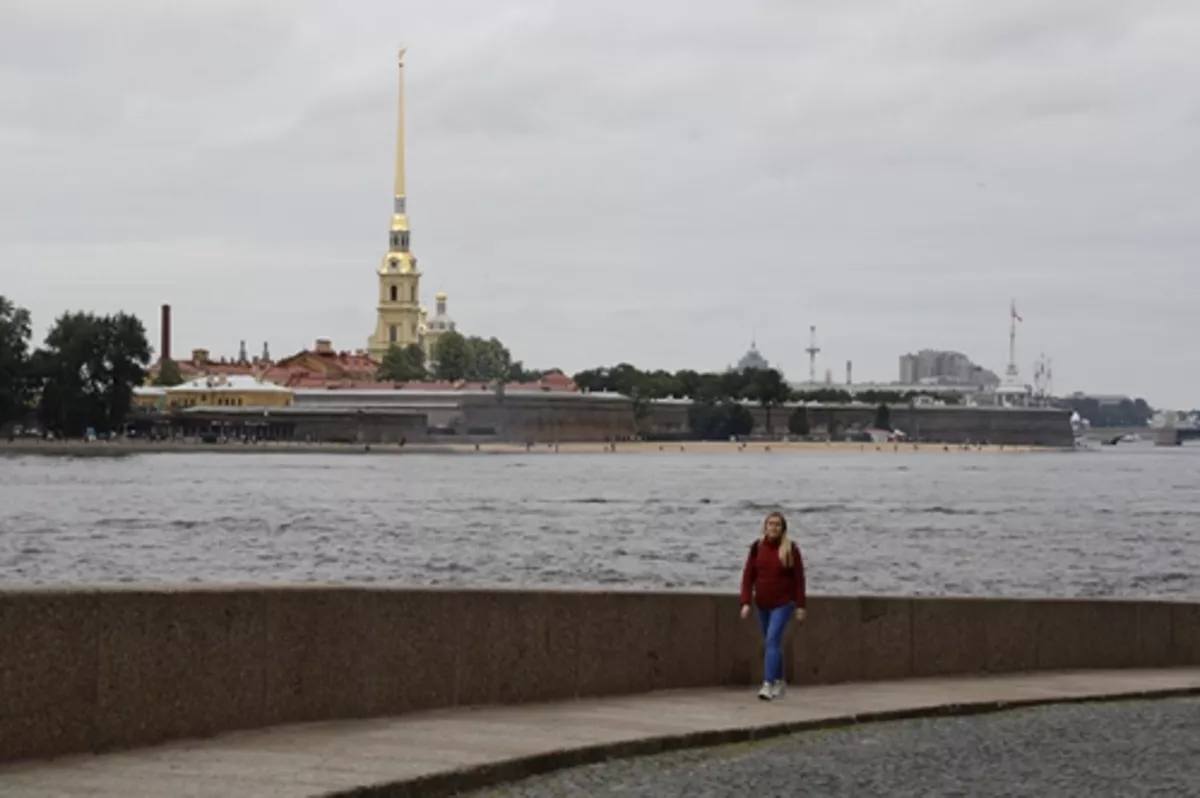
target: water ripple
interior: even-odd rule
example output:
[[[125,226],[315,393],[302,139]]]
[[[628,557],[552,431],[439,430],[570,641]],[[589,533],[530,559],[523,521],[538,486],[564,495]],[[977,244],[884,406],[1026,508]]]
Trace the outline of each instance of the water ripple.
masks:
[[[849,456],[839,453],[733,458],[695,454],[364,458],[309,455],[160,455],[111,461],[27,458],[0,458],[0,585],[102,582],[199,583],[313,581],[345,583],[607,587],[736,591],[741,562],[765,512],[782,507],[803,550],[813,591],[827,594],[1156,596],[1200,598],[1200,536],[1195,535],[1200,479],[1200,447],[1164,450],[1147,447],[1063,455],[886,453]]]

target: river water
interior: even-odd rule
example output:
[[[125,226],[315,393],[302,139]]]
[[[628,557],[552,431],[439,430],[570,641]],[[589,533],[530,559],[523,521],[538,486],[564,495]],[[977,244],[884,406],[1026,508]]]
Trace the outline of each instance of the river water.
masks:
[[[159,454],[119,459],[0,458],[0,584],[323,582],[736,590],[743,557],[767,510],[782,507],[805,554],[811,592],[825,594],[1092,596],[1200,598],[1200,448],[1119,447],[1087,452],[1049,453],[882,452],[729,453],[468,455]]]

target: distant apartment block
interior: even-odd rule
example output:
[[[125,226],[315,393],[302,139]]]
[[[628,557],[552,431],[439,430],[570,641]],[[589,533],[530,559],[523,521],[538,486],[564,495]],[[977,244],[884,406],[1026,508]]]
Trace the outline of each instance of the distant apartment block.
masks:
[[[1000,379],[995,373],[972,362],[968,356],[961,352],[928,349],[899,356],[899,382],[903,384],[959,385],[990,389],[999,385]]]

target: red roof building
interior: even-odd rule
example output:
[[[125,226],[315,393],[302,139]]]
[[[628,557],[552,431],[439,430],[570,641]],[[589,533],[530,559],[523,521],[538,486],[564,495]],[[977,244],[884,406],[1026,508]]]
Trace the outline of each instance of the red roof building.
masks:
[[[375,377],[379,364],[364,352],[336,351],[328,339],[317,339],[314,349],[307,349],[273,362],[257,358],[247,361],[210,358],[208,350],[200,349],[193,350],[191,359],[176,361],[184,381],[211,375],[235,376],[239,375],[254,376],[264,381],[295,389],[358,390],[452,391],[479,392],[496,390],[494,384],[486,382],[467,382],[429,381],[398,383],[378,381]],[[505,392],[578,392],[578,387],[572,378],[557,368],[545,373],[538,381],[524,383],[511,382],[504,385]],[[157,376],[161,363],[155,363],[150,369],[151,380]]]

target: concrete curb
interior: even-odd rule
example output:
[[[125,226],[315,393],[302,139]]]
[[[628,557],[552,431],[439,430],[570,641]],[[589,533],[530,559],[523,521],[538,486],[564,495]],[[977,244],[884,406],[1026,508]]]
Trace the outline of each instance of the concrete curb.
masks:
[[[930,718],[977,715],[1042,706],[1105,703],[1129,700],[1150,700],[1200,696],[1200,686],[1152,690],[1138,690],[1088,695],[942,704],[820,719],[649,737],[611,743],[558,750],[398,781],[324,793],[325,798],[444,798],[562,770],[610,761],[695,749],[766,740],[800,732],[834,729],[864,724]]]

